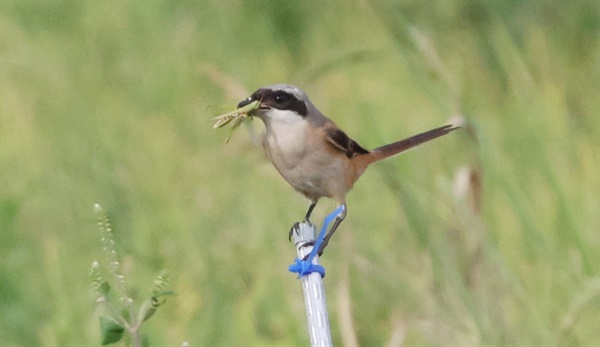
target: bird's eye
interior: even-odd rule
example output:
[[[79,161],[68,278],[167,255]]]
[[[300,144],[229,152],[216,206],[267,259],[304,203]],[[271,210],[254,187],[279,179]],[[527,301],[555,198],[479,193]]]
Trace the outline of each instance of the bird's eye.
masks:
[[[287,101],[289,97],[289,95],[285,93],[281,92],[283,93],[279,93],[275,94],[274,99],[274,100],[277,104],[281,104]]]

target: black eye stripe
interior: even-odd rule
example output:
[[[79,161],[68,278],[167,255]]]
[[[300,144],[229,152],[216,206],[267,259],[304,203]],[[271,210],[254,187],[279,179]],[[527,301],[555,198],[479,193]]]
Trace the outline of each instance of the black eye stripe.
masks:
[[[246,99],[242,100],[238,105],[239,108],[249,104],[253,101],[258,100],[263,104],[270,107],[282,110],[288,110],[296,112],[299,116],[305,117],[308,112],[308,107],[305,101],[301,100],[295,94],[285,90],[275,89],[259,89]]]
[[[288,93],[281,91],[277,91],[279,92],[275,92],[274,97],[275,102],[283,104],[283,103],[288,102],[293,98],[295,98],[294,96]]]
[[[305,102],[297,98],[295,95],[284,90],[276,90],[265,89],[257,91],[254,95],[256,99],[262,100],[263,103],[274,108],[282,110],[290,110],[295,112],[302,116],[306,116],[308,111],[307,107]]]

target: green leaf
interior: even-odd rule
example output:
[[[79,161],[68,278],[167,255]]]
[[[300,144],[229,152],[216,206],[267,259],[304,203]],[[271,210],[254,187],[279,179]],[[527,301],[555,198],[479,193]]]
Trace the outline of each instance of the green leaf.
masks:
[[[142,322],[145,321],[154,315],[159,305],[158,301],[155,297],[151,297],[150,299],[145,301],[141,306],[138,315],[138,320]]]
[[[110,284],[106,281],[104,282],[103,282],[98,286],[97,291],[101,294],[106,296],[109,293],[110,289]]]
[[[109,316],[102,316],[101,314],[100,318],[101,340],[101,344],[105,345],[117,342],[121,339],[125,331],[125,327],[119,322],[113,318]]]
[[[162,296],[173,296],[177,295],[175,291],[171,290],[163,290],[165,291],[156,292],[154,295],[155,298],[158,298]]]

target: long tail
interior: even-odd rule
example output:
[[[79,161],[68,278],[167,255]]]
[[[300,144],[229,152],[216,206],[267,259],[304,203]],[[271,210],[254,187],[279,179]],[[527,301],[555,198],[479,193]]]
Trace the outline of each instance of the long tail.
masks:
[[[352,158],[352,162],[354,167],[354,175],[351,180],[351,184],[354,184],[363,173],[369,165],[375,162],[403,152],[413,148],[423,143],[449,133],[450,132],[461,127],[450,124],[422,133],[418,134],[403,140],[382,146],[366,153],[358,155]]]
[[[403,140],[379,147],[371,151],[371,155],[373,158],[373,162],[378,161],[403,152],[413,148],[423,143],[444,135],[454,130],[458,129],[458,127],[451,125],[447,125],[425,132],[413,136]]]
[[[450,124],[425,132],[413,136],[403,140],[379,147],[365,154],[356,157],[357,179],[371,163],[393,156],[413,148],[423,143],[444,135],[460,127]]]

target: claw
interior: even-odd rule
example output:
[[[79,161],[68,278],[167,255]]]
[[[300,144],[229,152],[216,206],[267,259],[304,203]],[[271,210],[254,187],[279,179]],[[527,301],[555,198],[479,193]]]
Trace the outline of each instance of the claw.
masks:
[[[310,246],[314,246],[315,244],[315,240],[305,241],[302,245],[301,244],[299,248],[307,247]]]
[[[288,238],[290,242],[293,241],[291,240],[294,232],[298,233],[299,227],[299,222],[295,222],[290,229],[289,232]]]
[[[310,246],[314,246],[315,244],[315,240],[309,240],[311,241],[307,241],[300,245],[299,248],[307,247]],[[302,260],[305,261],[307,260],[311,253],[311,251],[304,256]]]

